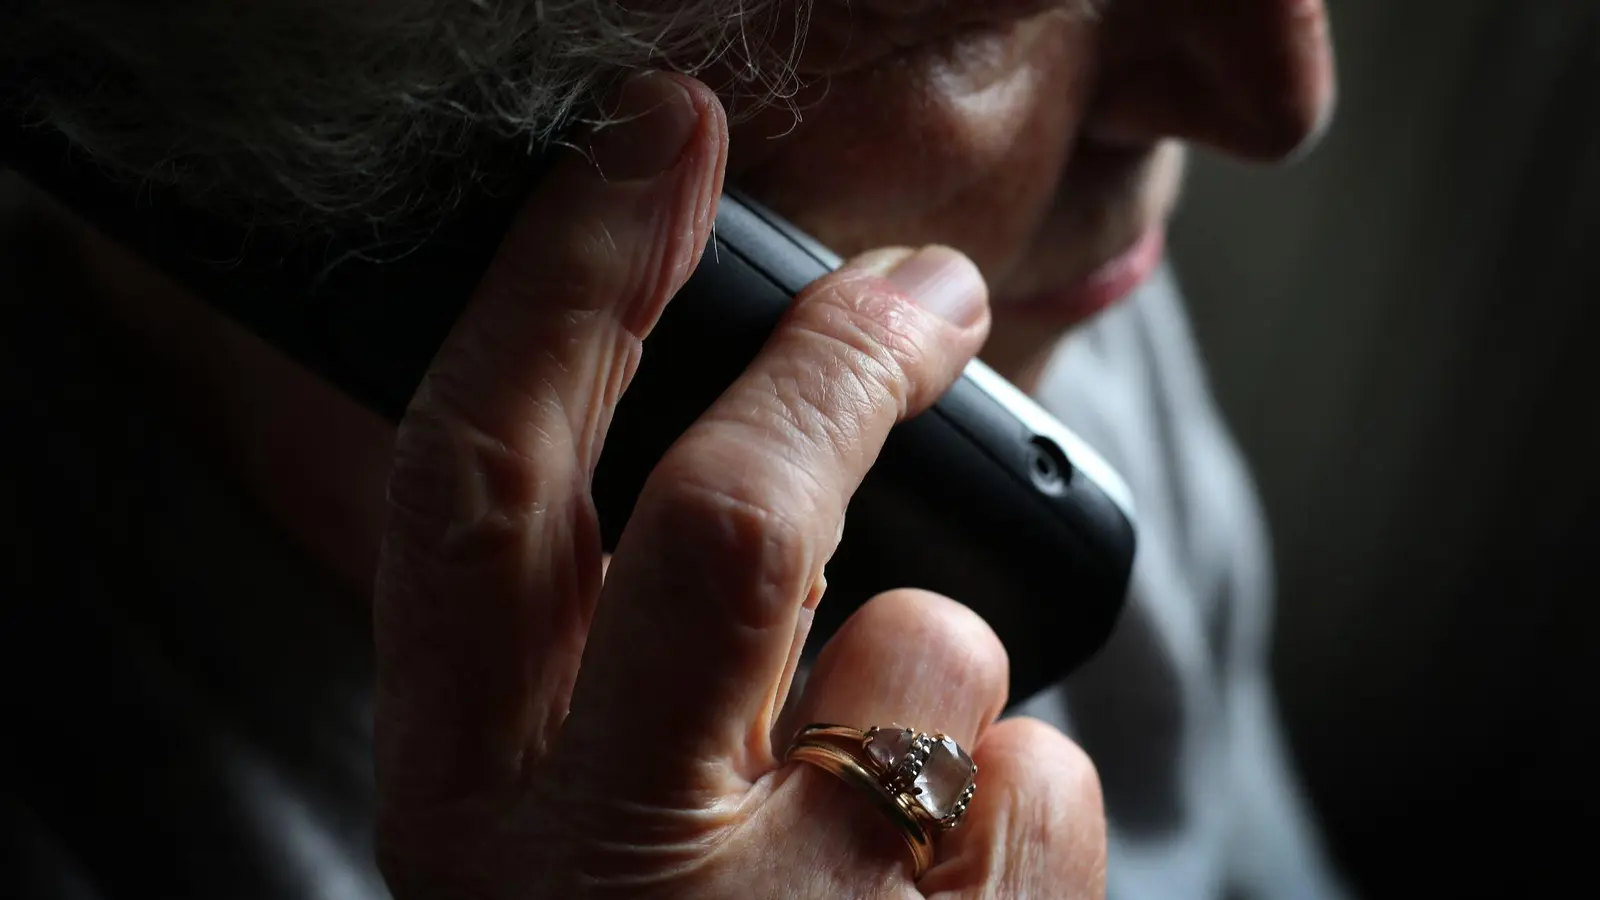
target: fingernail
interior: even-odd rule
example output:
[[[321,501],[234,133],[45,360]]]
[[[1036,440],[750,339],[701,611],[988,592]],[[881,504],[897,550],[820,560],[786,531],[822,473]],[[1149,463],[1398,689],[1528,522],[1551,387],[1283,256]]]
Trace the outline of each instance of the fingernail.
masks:
[[[887,275],[887,279],[923,307],[959,327],[966,328],[976,323],[980,318],[987,300],[987,287],[977,267],[961,253],[948,247],[934,245],[924,248],[900,261]]]
[[[608,121],[595,129],[591,136],[590,146],[593,159],[606,181],[626,181],[647,179],[665,172],[677,163],[703,117],[685,86],[670,76],[655,72],[648,72],[630,78],[606,107]]]

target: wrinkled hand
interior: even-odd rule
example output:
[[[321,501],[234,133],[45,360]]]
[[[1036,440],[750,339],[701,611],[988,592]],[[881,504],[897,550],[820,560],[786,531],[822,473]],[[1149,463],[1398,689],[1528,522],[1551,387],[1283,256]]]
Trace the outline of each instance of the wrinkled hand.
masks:
[[[1103,894],[1105,830],[1096,777],[1084,754],[1056,730],[1029,720],[994,721],[1005,702],[1007,659],[992,631],[962,605],[924,593],[889,593],[861,609],[831,641],[793,702],[788,690],[848,500],[895,422],[929,405],[956,378],[987,332],[986,292],[974,266],[950,249],[876,251],[815,284],[798,300],[759,358],[657,466],[605,575],[589,483],[613,409],[638,363],[642,339],[703,252],[720,192],[727,142],[726,117],[712,92],[689,78],[652,74],[630,80],[618,102],[627,120],[595,133],[592,158],[572,153],[527,204],[468,310],[434,363],[400,428],[376,607],[379,691],[376,720],[380,863],[398,898],[578,898],[595,895],[694,898],[1085,897]],[[780,765],[781,743],[804,721],[910,725],[948,733],[974,752],[981,786],[963,825],[941,839],[936,865],[913,885],[905,847],[880,813],[850,786],[809,765]]]

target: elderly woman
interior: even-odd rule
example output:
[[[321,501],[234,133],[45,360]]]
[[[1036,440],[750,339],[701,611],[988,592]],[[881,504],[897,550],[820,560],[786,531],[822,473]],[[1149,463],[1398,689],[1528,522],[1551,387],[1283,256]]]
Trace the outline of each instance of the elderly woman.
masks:
[[[7,366],[27,394],[9,406],[7,432],[49,436],[6,449],[8,470],[38,473],[7,512],[34,550],[6,569],[17,651],[50,692],[8,683],[7,705],[35,736],[14,819],[35,841],[29,869],[97,896],[364,897],[381,890],[363,857],[369,820],[387,886],[400,898],[1102,896],[1170,898],[1332,896],[1276,736],[1263,657],[1269,574],[1248,480],[1210,404],[1174,286],[1158,264],[1188,142],[1254,161],[1294,154],[1320,130],[1332,107],[1332,69],[1321,0],[1002,0],[973,4],[908,0],[575,2],[22,0],[3,12],[8,114],[61,131],[109,172],[170,186],[202,207],[311,234],[360,226],[406,234],[545,138],[572,145],[528,199],[398,429],[389,428],[33,193],[10,239]],[[1005,648],[958,600],[891,592],[855,613],[794,691],[797,658],[849,498],[893,424],[933,402],[977,353],[1087,435],[1125,472],[1145,514],[1130,609],[1111,646],[1065,688],[1008,707]],[[803,294],[761,355],[659,465],[613,559],[601,558],[588,480],[647,333],[701,254],[726,177],[853,260]],[[837,766],[809,765],[830,753],[907,769],[942,815],[925,840]],[[359,677],[362,643],[328,622],[340,587],[375,604],[376,684]],[[925,728],[813,735],[814,756],[784,763],[789,738],[808,721]],[[342,752],[369,695],[375,712],[375,783]]]

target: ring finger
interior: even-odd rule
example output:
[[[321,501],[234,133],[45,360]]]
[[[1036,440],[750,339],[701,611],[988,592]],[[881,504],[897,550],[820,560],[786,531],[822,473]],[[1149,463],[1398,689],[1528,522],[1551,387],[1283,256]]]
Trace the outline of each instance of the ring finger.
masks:
[[[962,748],[974,748],[1002,710],[1007,698],[1008,664],[1005,650],[988,625],[966,607],[937,595],[916,591],[897,591],[877,597],[852,616],[822,651],[787,724],[827,723],[861,728],[900,726],[931,734],[944,733]],[[789,820],[797,843],[818,848],[852,884],[865,875],[903,884],[909,853],[893,824],[859,789],[813,765],[791,765],[782,771],[768,810]],[[931,785],[928,801],[937,805],[952,799],[938,785]]]

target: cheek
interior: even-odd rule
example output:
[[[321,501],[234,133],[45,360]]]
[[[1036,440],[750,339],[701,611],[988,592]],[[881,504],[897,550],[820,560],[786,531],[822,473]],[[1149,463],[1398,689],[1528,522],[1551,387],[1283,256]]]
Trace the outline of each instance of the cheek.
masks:
[[[785,112],[747,123],[734,131],[731,173],[742,186],[844,255],[885,244],[946,243],[971,255],[992,279],[999,277],[1011,266],[1050,207],[1061,170],[1077,132],[1093,66],[1084,29],[1052,16],[1016,23],[1004,31],[969,36],[938,50],[899,55],[857,73],[833,78],[820,100],[802,101],[799,124],[786,137],[771,138],[794,122]]]

